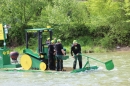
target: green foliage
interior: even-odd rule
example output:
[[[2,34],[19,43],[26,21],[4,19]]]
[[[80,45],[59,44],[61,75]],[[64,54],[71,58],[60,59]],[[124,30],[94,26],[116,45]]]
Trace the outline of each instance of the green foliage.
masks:
[[[100,47],[96,47],[93,49],[95,53],[102,53],[106,52],[106,49]]]
[[[10,24],[11,26],[11,28],[8,35],[9,35],[9,39],[8,40],[10,44],[11,45],[15,46],[23,44],[25,40],[23,39],[25,38],[24,35],[25,37],[24,31],[25,33],[24,29],[27,29],[29,27],[28,23],[33,21],[34,23],[39,18],[41,11],[42,10],[45,3],[46,2],[42,2],[38,0],[10,0],[12,1],[8,0],[1,0],[2,4],[1,2],[2,5],[0,5],[0,14],[1,18],[0,22],[7,23],[5,24]]]
[[[93,47],[87,46],[82,46],[81,49],[82,49],[82,53],[89,53],[89,51],[93,51],[92,48]]]
[[[38,28],[45,27],[50,24],[52,28],[54,28],[53,33],[54,37],[62,39],[63,44],[67,46],[71,46],[73,40],[76,39],[82,46],[86,46],[87,47],[83,47],[83,51],[85,51],[89,49],[87,46],[93,47],[98,46],[105,48],[111,48],[117,45],[130,45],[130,39],[129,41],[130,33],[130,28],[129,30],[130,24],[129,25],[130,19],[130,1],[128,0],[89,0],[81,2],[82,1],[74,0],[1,0],[0,7],[0,17],[1,15],[0,22],[3,23],[10,24],[11,28],[9,29],[8,40],[8,44],[12,46],[15,46],[25,44],[25,35],[24,30],[28,28]],[[31,45],[33,49],[33,43],[35,43],[35,38],[32,38],[30,43],[28,44]],[[95,52],[96,51],[100,50],[100,48],[96,48]],[[44,39],[48,38],[45,34]]]
[[[12,51],[16,51],[20,53],[18,54],[23,54],[23,50],[25,49],[25,46],[17,46],[19,47],[11,48],[9,49]]]
[[[63,40],[66,39],[70,39],[75,38],[84,34],[84,30],[88,28],[85,24],[87,22],[87,18],[88,18],[86,11],[87,13],[86,6],[84,4],[80,4],[80,3],[74,0],[54,0],[53,2],[53,6],[48,6],[47,10],[48,10],[49,13],[48,14],[49,21],[47,22],[54,27],[56,30],[57,28],[57,31],[61,33],[57,34],[57,37],[63,39]]]

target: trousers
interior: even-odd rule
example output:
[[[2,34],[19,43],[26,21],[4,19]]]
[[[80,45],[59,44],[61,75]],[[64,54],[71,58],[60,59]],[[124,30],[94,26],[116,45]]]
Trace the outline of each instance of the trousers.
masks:
[[[82,55],[75,55],[74,58],[75,59],[73,63],[73,69],[76,69],[77,59],[79,63],[79,67],[81,70],[82,66]]]
[[[52,54],[50,54],[48,60],[48,66],[50,70],[55,70],[55,56]]]
[[[56,55],[56,70],[58,71],[62,71],[63,67],[63,55]]]

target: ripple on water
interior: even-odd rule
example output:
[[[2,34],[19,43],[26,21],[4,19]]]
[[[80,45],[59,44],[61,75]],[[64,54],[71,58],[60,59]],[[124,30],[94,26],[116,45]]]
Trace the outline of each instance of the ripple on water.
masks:
[[[96,59],[100,59],[102,61],[106,61],[112,58],[114,63],[115,67],[114,69],[110,71],[106,70],[105,65],[98,62],[93,61],[91,60],[92,64],[91,62],[92,66],[94,63],[99,67],[98,70],[92,70],[84,72],[77,73],[63,72],[53,72],[49,73],[43,72],[19,72],[15,71],[9,72],[4,72],[0,71],[0,86],[36,86],[122,86],[128,86],[129,83],[130,85],[130,68],[129,70],[130,65],[129,63],[130,61],[129,56],[130,54],[128,53],[117,53],[119,54],[112,53],[106,54],[106,52],[104,56],[104,54],[92,54],[89,56],[95,57],[99,57]],[[64,62],[65,66],[72,66],[73,59],[70,59]],[[85,63],[86,59],[87,58],[83,58],[83,63]]]

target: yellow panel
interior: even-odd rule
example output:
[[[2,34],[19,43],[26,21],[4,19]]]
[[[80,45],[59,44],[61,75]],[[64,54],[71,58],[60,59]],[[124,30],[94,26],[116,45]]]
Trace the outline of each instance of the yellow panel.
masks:
[[[10,54],[10,51],[7,51],[7,54]]]
[[[6,51],[3,51],[3,55],[6,55]]]
[[[48,30],[44,30],[44,32],[48,32]]]
[[[51,26],[47,26],[47,28],[51,28]]]
[[[41,62],[40,65],[40,69],[44,71],[46,68],[46,64],[43,62]]]
[[[25,70],[29,70],[30,69],[32,65],[32,61],[30,56],[25,54],[25,55],[22,56],[20,60],[22,68]]]
[[[0,24],[0,40],[4,40],[4,35],[3,28],[2,24]]]

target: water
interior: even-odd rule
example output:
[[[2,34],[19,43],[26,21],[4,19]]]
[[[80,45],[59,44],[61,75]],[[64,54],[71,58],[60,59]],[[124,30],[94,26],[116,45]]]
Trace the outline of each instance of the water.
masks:
[[[100,68],[97,70],[92,70],[84,72],[77,73],[63,72],[54,72],[50,73],[46,72],[29,72],[11,71],[0,71],[0,86],[129,86],[130,82],[130,58],[129,60],[130,53],[128,52],[114,52],[112,53],[92,54],[87,54],[88,56],[93,57],[100,60],[104,62],[109,60],[112,59],[115,66],[115,68],[114,69],[110,71],[106,70],[105,65],[99,62],[92,60],[90,60],[91,65],[96,65]],[[71,58],[65,61],[64,62],[64,66],[67,67],[72,67],[73,58],[69,57]],[[85,56],[84,58],[83,56],[83,64],[85,64],[86,60]],[[78,69],[78,66],[77,67]]]

